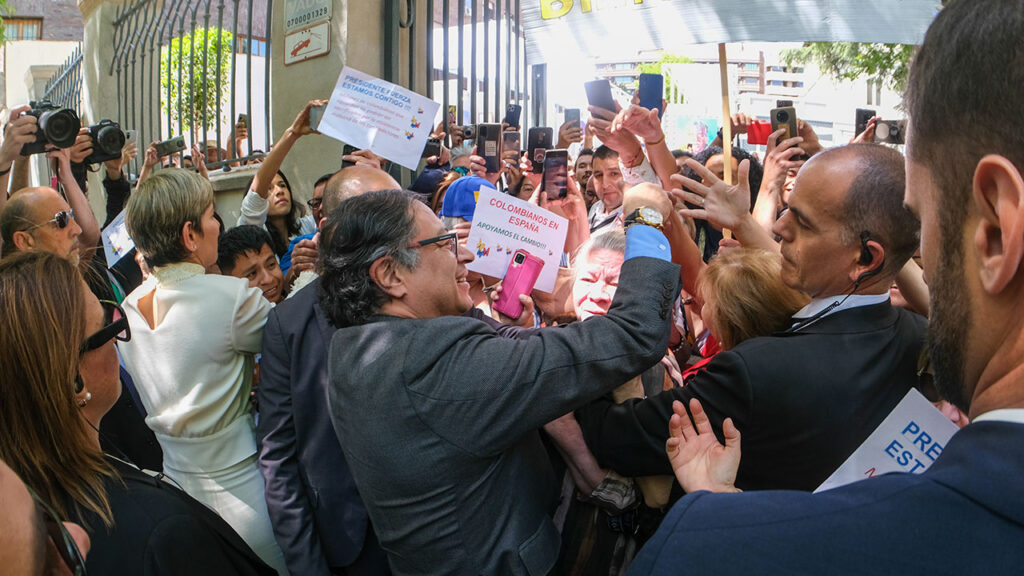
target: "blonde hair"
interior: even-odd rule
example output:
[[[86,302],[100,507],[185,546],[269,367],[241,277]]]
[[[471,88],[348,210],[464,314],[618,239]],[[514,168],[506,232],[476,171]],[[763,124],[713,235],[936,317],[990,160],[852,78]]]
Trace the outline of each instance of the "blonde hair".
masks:
[[[182,241],[182,230],[185,224],[191,222],[198,234],[202,234],[201,218],[204,212],[214,201],[213,189],[209,181],[193,172],[177,168],[168,168],[159,171],[142,182],[132,194],[127,205],[125,221],[129,234],[150,268],[167,265],[185,260],[188,254]]]
[[[0,457],[31,487],[64,518],[80,518],[83,509],[96,513],[108,527],[114,523],[103,483],[104,476],[117,477],[114,471],[90,438],[75,397],[80,360],[80,348],[86,337],[86,312],[85,285],[77,268],[53,253],[34,251],[16,254],[0,262],[0,443]]]
[[[706,310],[705,321],[722,347],[728,349],[750,338],[769,335],[790,327],[792,314],[806,305],[810,299],[807,295],[786,286],[781,279],[781,261],[778,254],[761,250],[737,248],[718,253],[709,263],[698,280],[698,289],[705,303]]]

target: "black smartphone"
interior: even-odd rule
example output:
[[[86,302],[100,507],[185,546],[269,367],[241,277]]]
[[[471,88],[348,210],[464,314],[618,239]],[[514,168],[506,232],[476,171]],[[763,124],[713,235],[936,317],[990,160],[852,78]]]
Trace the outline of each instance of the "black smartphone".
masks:
[[[347,144],[343,146],[342,156],[350,155],[358,151],[358,148]],[[342,169],[355,165],[355,162],[342,159],[341,168]]]
[[[501,157],[500,159],[502,126],[501,124],[478,124],[476,128],[476,139],[475,139],[477,154],[485,160],[486,173],[496,173],[500,171],[501,165]]]
[[[905,144],[905,136],[906,120],[881,120],[876,123],[875,134],[875,142],[894,144]]]
[[[581,117],[580,113],[580,109],[576,108],[567,108],[564,112],[564,119],[565,123],[574,122],[579,126]]]
[[[503,156],[510,152],[515,152],[517,158],[521,153],[521,132],[515,131],[507,131],[502,133],[502,142],[501,151]]]
[[[163,141],[159,142],[154,145],[158,157],[164,157],[181,151],[186,149],[184,138],[181,136],[177,136]]]
[[[564,149],[555,149],[551,150],[547,150],[545,156],[543,163],[543,190],[547,193],[548,199],[561,199],[567,197],[568,167],[568,151]]]
[[[640,106],[647,109],[658,109],[659,119],[663,112],[662,107],[662,103],[664,95],[664,79],[660,74],[642,73],[639,78],[639,85],[638,94]]]
[[[787,131],[776,140],[780,143],[786,139],[794,137],[798,135],[798,128],[796,112],[794,107],[785,107],[775,108],[770,111],[771,127],[773,132],[783,128]]]
[[[593,106],[607,110],[611,112],[616,112],[616,104],[611,91],[611,87],[609,81],[604,79],[585,82],[585,88],[589,104]]]
[[[776,101],[776,108],[794,107],[794,101],[792,100],[780,99]]]
[[[553,129],[549,127],[535,127],[528,130],[528,156],[532,164],[532,173],[539,174],[543,172],[543,164],[545,156],[547,150],[553,148]]]
[[[504,119],[503,118],[504,123],[511,127],[515,128],[519,127],[522,109],[521,105],[515,104],[507,104],[506,113]]]
[[[440,139],[434,138],[428,138],[427,140],[421,158],[428,158],[432,156],[440,156],[441,150],[441,143]]]
[[[865,131],[870,120],[870,119],[876,115],[876,110],[857,108],[855,115],[855,135],[859,135]]]

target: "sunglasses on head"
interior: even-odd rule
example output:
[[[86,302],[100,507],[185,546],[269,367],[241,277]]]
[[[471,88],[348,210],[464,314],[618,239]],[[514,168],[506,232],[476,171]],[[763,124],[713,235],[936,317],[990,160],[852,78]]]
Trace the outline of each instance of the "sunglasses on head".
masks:
[[[76,543],[63,523],[58,518],[54,509],[40,498],[31,488],[26,486],[37,507],[48,536],[52,541],[61,559],[73,576],[86,576],[85,560]]]
[[[74,217],[74,213],[73,209],[58,211],[53,218],[42,223],[36,224],[25,230],[30,231],[35,229],[52,223],[56,225],[58,229],[62,229],[66,228]]]
[[[81,348],[81,354],[99,348],[114,338],[123,342],[130,341],[131,337],[130,327],[123,310],[117,303],[109,301],[101,301],[104,311],[105,325],[99,330],[84,341]]]

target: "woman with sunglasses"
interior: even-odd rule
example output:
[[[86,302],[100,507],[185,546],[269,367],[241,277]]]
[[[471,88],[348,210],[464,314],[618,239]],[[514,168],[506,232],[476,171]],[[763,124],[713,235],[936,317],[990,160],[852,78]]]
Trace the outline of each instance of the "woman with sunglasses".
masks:
[[[272,304],[245,279],[204,273],[217,260],[220,225],[214,217],[213,192],[210,182],[187,170],[170,168],[159,171],[137,187],[129,201],[125,218],[127,229],[152,272],[150,277],[124,300],[124,308],[133,333],[132,341],[119,346],[127,368],[133,377],[147,416],[146,421],[164,451],[163,472],[193,497],[219,513],[264,561],[286,575],[284,558],[273,534],[264,494],[264,481],[257,465],[257,446],[250,400],[254,371],[254,355],[260,351],[264,326]]]
[[[52,524],[59,518],[85,527],[92,544],[84,566],[72,540],[51,529],[51,539],[73,574],[154,574],[273,574],[220,518],[168,482],[142,472],[130,464],[101,452],[98,429],[102,418],[118,398],[120,388],[116,341],[128,342],[132,331],[116,303],[98,301],[88,288],[79,273],[68,261],[47,252],[19,253],[0,262],[0,401],[0,456],[37,496]]]

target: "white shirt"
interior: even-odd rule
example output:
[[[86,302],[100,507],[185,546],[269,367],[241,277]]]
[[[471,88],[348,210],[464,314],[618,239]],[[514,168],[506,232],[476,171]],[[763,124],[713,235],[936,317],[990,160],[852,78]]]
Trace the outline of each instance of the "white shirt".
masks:
[[[131,341],[119,343],[119,349],[136,384],[140,398],[148,414],[146,422],[165,446],[164,437],[194,441],[220,433],[249,415],[249,399],[253,376],[253,355],[260,352],[264,325],[273,305],[263,297],[259,288],[249,288],[246,280],[229,276],[207,275],[201,266],[189,262],[155,268],[151,277],[128,296],[122,304],[132,332]],[[251,433],[238,435],[237,441],[224,441],[216,453],[217,463],[208,463],[217,468],[235,463],[255,453],[255,443]],[[151,327],[139,308],[139,299],[153,293],[153,314],[155,327]]]
[[[880,304],[889,300],[889,295],[887,291],[885,294],[869,295],[854,294],[848,295],[837,295],[821,298],[812,299],[806,306],[793,315],[793,320],[800,320],[810,318],[828,309],[819,319],[847,309],[858,307]],[[796,322],[794,326],[800,323]]]
[[[1008,408],[1006,409],[998,409],[987,412],[975,418],[972,422],[987,421],[997,421],[1024,424],[1024,408]]]

